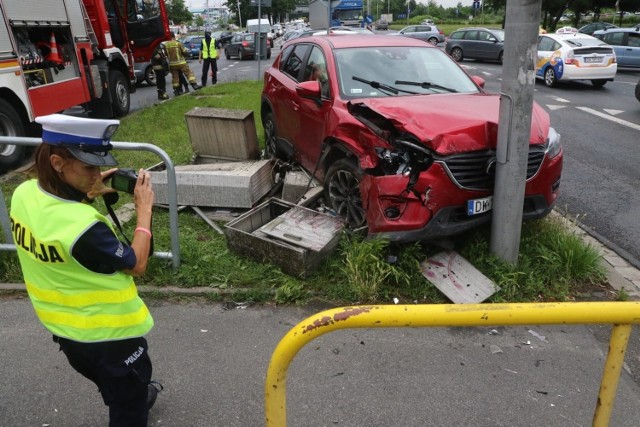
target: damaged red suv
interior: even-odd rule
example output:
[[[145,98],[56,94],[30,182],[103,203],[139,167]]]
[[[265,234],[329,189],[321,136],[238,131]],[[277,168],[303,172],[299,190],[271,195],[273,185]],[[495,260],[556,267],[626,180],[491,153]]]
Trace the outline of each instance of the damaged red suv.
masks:
[[[469,76],[442,50],[421,41],[403,37],[346,35],[326,35],[293,40],[285,45],[271,67],[266,69],[261,104],[261,116],[266,138],[266,154],[298,163],[323,182],[326,202],[354,228],[367,225],[369,233],[395,241],[419,241],[458,234],[490,220],[496,158],[500,96],[483,92],[483,79]],[[541,218],[549,213],[557,200],[562,168],[562,152],[559,135],[550,125],[549,115],[538,105],[533,105],[523,219]]]

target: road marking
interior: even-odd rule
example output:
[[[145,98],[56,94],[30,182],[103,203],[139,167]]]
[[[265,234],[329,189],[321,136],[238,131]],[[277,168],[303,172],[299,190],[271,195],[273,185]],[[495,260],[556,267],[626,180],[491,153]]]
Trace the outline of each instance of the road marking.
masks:
[[[614,116],[624,112],[623,110],[604,109],[603,110],[611,115],[615,115]]]
[[[563,98],[555,97],[552,96],[553,99],[558,102],[569,103],[572,101]]]
[[[492,73],[484,71],[481,73],[487,76],[491,76],[492,74]]]
[[[606,114],[586,107],[575,107],[580,110],[588,113],[605,119],[627,127],[640,131],[640,125],[635,124]]]
[[[558,110],[567,107],[564,105],[547,105],[548,108],[552,111]]]

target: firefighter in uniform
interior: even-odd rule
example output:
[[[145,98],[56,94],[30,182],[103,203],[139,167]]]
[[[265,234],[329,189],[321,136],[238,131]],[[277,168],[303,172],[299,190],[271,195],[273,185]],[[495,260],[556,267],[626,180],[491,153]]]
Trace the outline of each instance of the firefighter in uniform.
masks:
[[[172,84],[175,96],[181,95],[183,92],[180,86],[180,79],[179,74],[183,73],[195,91],[200,87],[197,85],[195,76],[189,67],[186,61],[186,49],[183,44],[175,40],[175,34],[171,33],[171,41],[165,42],[165,46],[169,60],[169,67],[172,74]]]
[[[211,32],[205,30],[205,38],[201,45],[201,49],[199,52],[199,62],[203,64],[201,80],[201,87],[206,87],[209,69],[211,65],[212,80],[212,84],[217,84],[217,59],[219,56],[220,43],[218,40],[211,37]]]
[[[156,83],[159,100],[163,100],[170,99],[166,92],[166,80],[165,76],[167,71],[169,71],[167,54],[163,43],[160,43],[156,48],[153,53],[151,61],[152,65],[152,68],[156,78]]]
[[[138,223],[130,246],[119,241],[109,220],[90,205],[93,198],[116,191],[103,184],[117,169],[101,172],[100,167],[117,165],[111,153],[110,137],[120,123],[116,120],[90,119],[54,114],[35,118],[43,127],[42,143],[35,151],[35,162],[31,171],[35,178],[26,181],[15,189],[11,203],[11,228],[28,293],[38,318],[60,347],[75,370],[96,384],[109,411],[109,427],[147,427],[149,409],[155,401],[158,391],[151,380],[152,367],[145,335],[152,329],[154,322],[146,305],[138,295],[133,276],[142,275],[146,269],[151,245],[151,219],[154,196],[149,173],[140,168],[136,181],[134,196]]]

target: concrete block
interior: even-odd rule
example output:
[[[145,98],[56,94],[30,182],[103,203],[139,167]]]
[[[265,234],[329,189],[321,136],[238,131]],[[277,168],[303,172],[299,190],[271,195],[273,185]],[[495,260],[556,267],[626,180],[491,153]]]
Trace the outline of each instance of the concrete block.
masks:
[[[259,158],[259,151],[253,111],[249,110],[241,110],[196,107],[184,114],[193,150],[200,155],[247,160]]]
[[[250,208],[269,192],[273,186],[271,170],[272,166],[269,160],[252,162],[241,162],[176,166],[177,200],[179,205],[206,207]],[[161,172],[151,172],[156,204],[168,204],[167,172]]]

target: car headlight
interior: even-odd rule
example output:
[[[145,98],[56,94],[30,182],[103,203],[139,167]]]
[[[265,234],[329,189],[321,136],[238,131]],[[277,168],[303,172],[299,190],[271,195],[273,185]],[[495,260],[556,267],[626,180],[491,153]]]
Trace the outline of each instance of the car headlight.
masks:
[[[549,130],[548,136],[546,142],[546,152],[549,158],[553,158],[559,154],[561,150],[561,146],[560,142],[561,138],[561,135],[555,131],[555,129],[551,127]]]

